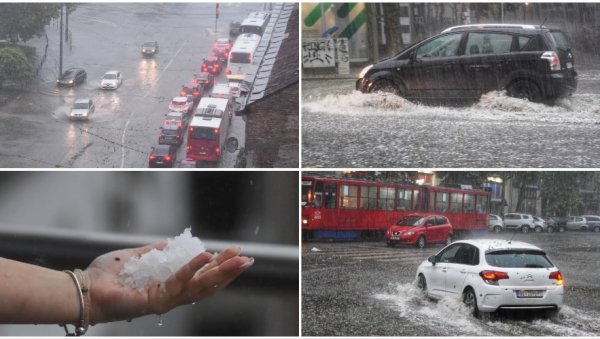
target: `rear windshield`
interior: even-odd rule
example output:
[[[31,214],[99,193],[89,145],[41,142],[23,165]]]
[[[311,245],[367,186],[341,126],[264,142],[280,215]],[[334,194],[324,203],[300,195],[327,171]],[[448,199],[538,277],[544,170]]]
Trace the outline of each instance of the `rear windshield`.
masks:
[[[205,127],[191,127],[189,135],[191,139],[202,140],[217,140],[217,134],[213,128]]]
[[[551,31],[551,35],[556,43],[557,47],[561,49],[565,50],[568,48],[569,48],[565,35],[560,31]]]
[[[554,266],[547,257],[544,252],[532,250],[503,250],[499,251],[495,251],[486,253],[485,257],[488,264],[495,267],[512,268],[550,268]]]
[[[415,216],[408,216],[400,219],[396,224],[396,225],[401,226],[417,226],[423,223],[423,217]]]
[[[175,135],[177,134],[177,130],[175,129],[164,129],[163,131],[163,135],[169,135],[167,136]]]
[[[251,61],[251,56],[249,53],[245,53],[233,52],[235,53],[231,53],[230,60],[230,62],[235,63],[250,63]]]
[[[258,26],[241,26],[241,32],[244,33],[250,33],[260,35],[262,35],[262,27]]]

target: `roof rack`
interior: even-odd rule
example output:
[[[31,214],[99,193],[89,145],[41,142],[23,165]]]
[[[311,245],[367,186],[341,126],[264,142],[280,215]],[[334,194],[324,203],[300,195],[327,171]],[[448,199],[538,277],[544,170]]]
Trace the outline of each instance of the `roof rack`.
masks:
[[[464,25],[454,26],[446,29],[441,32],[443,33],[461,30],[477,28],[485,29],[487,28],[491,29],[496,28],[502,28],[507,29],[505,28],[522,29],[536,29],[545,28],[545,26],[528,25],[520,24],[470,24],[468,25]]]

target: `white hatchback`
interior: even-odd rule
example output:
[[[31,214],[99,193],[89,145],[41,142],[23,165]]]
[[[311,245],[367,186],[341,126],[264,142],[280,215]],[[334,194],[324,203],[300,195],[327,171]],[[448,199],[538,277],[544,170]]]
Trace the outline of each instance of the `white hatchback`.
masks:
[[[109,71],[105,73],[101,80],[100,88],[104,89],[117,89],[121,84],[123,79],[122,78],[122,74],[118,71],[114,70],[116,71]]]
[[[502,309],[545,309],[555,314],[562,305],[564,296],[563,276],[547,257],[543,250],[533,245],[524,242],[503,240],[481,239],[455,241],[436,254],[430,257],[419,266],[416,274],[418,286],[429,297],[436,299],[451,297],[462,300],[477,317]]]

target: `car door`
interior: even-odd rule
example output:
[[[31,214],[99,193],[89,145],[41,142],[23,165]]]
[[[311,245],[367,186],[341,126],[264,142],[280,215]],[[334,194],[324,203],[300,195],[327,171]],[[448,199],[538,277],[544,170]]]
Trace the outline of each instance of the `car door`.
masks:
[[[436,264],[431,266],[428,273],[427,279],[428,293],[435,298],[442,298],[446,295],[445,286],[446,273],[448,264],[454,260],[454,257],[462,244],[458,243],[449,246],[436,255]]]
[[[433,243],[438,241],[437,237],[436,226],[437,228],[435,216],[429,216],[424,222],[425,229],[424,230],[426,241],[430,243]]]
[[[447,265],[445,279],[445,289],[446,295],[455,298],[461,297],[463,291],[466,278],[471,272],[472,268],[479,264],[479,253],[477,247],[470,244],[462,244],[451,261]]]
[[[410,61],[406,66],[401,67],[400,76],[405,84],[407,91],[413,96],[433,96],[435,97],[444,96],[447,91],[451,91],[456,89],[456,76],[458,63],[457,56],[461,53],[460,44],[464,33],[453,33],[440,36],[424,43],[411,52]]]

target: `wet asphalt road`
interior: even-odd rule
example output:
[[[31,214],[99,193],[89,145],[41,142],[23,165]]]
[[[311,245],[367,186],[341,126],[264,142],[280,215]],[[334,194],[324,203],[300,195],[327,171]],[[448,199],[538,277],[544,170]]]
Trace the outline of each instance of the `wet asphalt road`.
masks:
[[[488,94],[477,103],[458,107],[416,105],[393,95],[363,94],[354,90],[355,79],[319,80],[303,80],[302,105],[302,155],[303,167],[334,167],[338,168],[391,167],[405,168],[422,167],[481,167],[552,168],[556,167],[587,168],[600,167],[600,147],[596,141],[600,123],[600,70],[592,65],[576,66],[579,74],[579,86],[573,97],[559,101],[557,106],[552,107],[507,97],[503,93],[495,92]]]
[[[229,21],[242,21],[250,11],[262,9],[262,3],[244,4],[222,3],[215,35],[214,3],[84,3],[68,17],[72,40],[64,45],[63,69],[82,66],[88,73],[88,81],[74,88],[57,88],[54,83],[58,75],[59,54],[58,21],[47,27],[49,42],[48,57],[38,79],[28,90],[0,110],[0,167],[147,167],[148,154],[158,141],[159,130],[170,99],[178,94],[181,85],[190,82],[194,73],[198,73],[203,57],[210,57],[211,45],[215,38],[228,36]],[[70,122],[66,116],[75,98],[91,97],[96,105],[96,111],[87,122]],[[99,90],[100,78],[107,70],[120,70],[125,77],[122,86],[114,91]],[[141,57],[140,46],[145,40],[157,40],[161,46],[159,54],[151,58]],[[245,135],[245,123],[241,117],[235,117],[228,135],[238,137],[242,146]],[[236,156],[228,153],[221,162],[221,167],[232,167]],[[185,159],[185,145],[179,148],[177,160]],[[44,40],[38,39],[30,43],[43,50]],[[216,82],[226,82],[226,77],[221,73]]]
[[[451,299],[434,302],[420,297],[414,285],[414,275],[419,264],[428,257],[441,249],[442,245],[431,245],[422,250],[411,247],[387,248],[383,242],[303,242],[302,250],[302,334],[309,336],[512,336],[600,336],[600,326],[598,322],[600,314],[600,283],[597,276],[600,271],[600,234],[582,232],[551,233],[516,235],[515,239],[532,243],[546,250],[550,258],[565,276],[565,305],[560,312],[557,320],[551,320],[541,317],[526,318],[524,314],[507,314],[489,322],[483,322],[471,316],[460,302]],[[490,235],[486,237],[509,239],[511,234]]]

